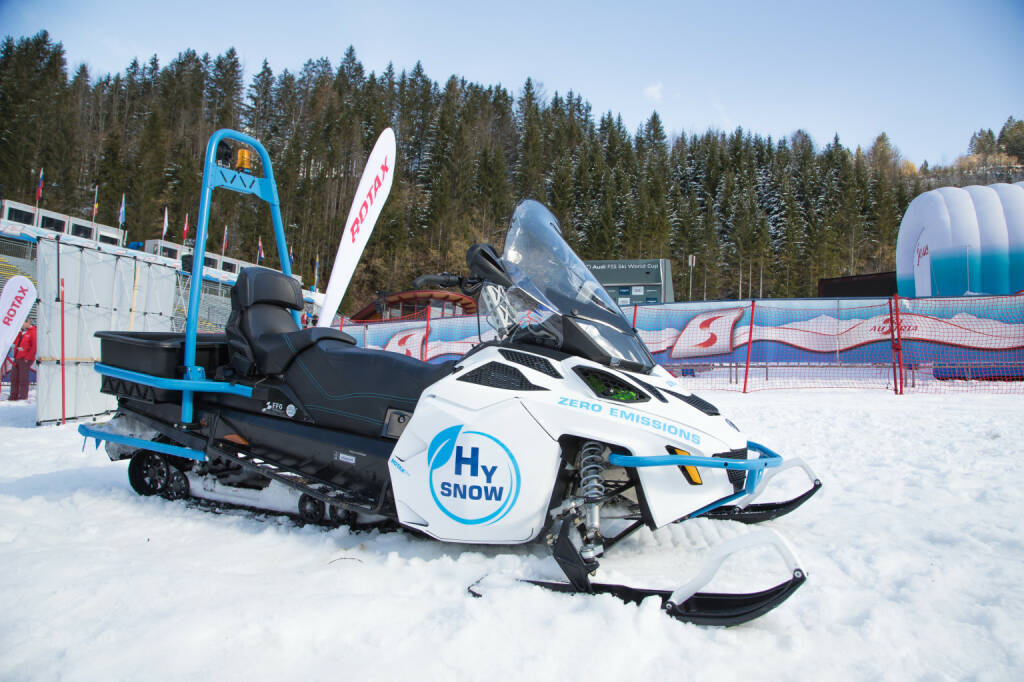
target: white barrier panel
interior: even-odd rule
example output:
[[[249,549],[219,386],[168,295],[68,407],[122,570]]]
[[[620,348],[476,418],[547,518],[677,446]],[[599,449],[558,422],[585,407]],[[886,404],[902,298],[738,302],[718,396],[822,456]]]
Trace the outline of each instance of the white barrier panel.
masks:
[[[94,416],[116,408],[115,398],[100,392],[100,378],[92,367],[100,358],[100,342],[94,333],[105,330],[140,331],[170,331],[175,289],[175,268],[153,261],[145,254],[120,249],[110,250],[59,243],[53,239],[39,239],[37,277],[39,296],[37,319],[38,331],[37,419],[39,423]],[[61,371],[61,304],[59,298],[59,279],[64,281],[63,329],[65,366],[63,377]]]

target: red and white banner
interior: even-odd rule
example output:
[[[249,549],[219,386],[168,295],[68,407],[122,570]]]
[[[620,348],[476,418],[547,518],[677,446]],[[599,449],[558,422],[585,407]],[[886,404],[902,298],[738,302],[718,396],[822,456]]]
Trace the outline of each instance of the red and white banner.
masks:
[[[394,352],[421,359],[428,360],[444,355],[464,355],[479,343],[476,334],[469,339],[454,341],[429,341],[424,347],[424,337],[426,333],[426,326],[404,330],[391,336],[383,349],[390,352]],[[492,332],[484,333],[484,340],[492,340],[496,335]]]
[[[36,299],[37,294],[36,289],[31,280],[26,277],[18,275],[11,278],[4,287],[0,297],[0,358],[5,358],[12,344],[16,338]]]
[[[340,305],[350,280],[390,191],[393,182],[396,147],[395,134],[391,128],[386,128],[379,137],[369,157],[354,198],[338,248],[319,317],[318,327],[330,327]]]
[[[638,332],[651,351],[656,353],[670,349],[670,358],[692,358],[729,353],[751,341],[773,341],[811,352],[842,352],[867,344],[891,339],[891,321],[888,313],[865,319],[841,320],[824,314],[808,320],[787,323],[775,326],[736,324],[748,308],[724,308],[702,313],[691,319],[682,330],[667,329]],[[1024,324],[1009,324],[960,312],[947,319],[912,313],[902,313],[900,317],[900,335],[903,341],[923,341],[981,350],[1009,350],[1024,347]]]

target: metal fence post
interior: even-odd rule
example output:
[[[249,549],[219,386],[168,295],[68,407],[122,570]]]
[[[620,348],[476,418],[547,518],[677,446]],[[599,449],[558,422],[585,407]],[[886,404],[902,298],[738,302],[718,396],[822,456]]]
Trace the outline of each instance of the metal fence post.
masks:
[[[893,295],[893,305],[895,313],[896,354],[899,373],[899,395],[903,395],[904,391],[905,378],[904,371],[902,345],[902,336],[898,294]]]
[[[750,318],[747,349],[743,393],[747,393],[749,371],[751,355],[753,329],[756,301],[752,300],[750,308]]]
[[[894,311],[893,297],[890,297],[888,301],[889,307],[890,337],[892,353],[893,386],[894,394],[899,395],[899,380],[897,354],[896,327],[897,327]]]
[[[428,305],[427,307],[426,324],[425,332],[421,346],[421,355],[420,359],[423,361],[427,360],[427,355],[429,342],[431,313],[432,313],[432,307]]]

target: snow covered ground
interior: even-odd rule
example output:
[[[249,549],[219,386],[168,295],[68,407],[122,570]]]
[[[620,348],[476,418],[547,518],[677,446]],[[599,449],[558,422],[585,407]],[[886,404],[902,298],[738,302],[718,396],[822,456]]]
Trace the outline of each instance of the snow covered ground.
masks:
[[[788,456],[804,457],[825,483],[820,494],[789,516],[768,524],[791,539],[810,579],[787,603],[752,623],[725,630],[682,624],[663,616],[651,599],[637,608],[606,597],[563,596],[513,582],[513,576],[553,572],[542,550],[448,546],[400,533],[366,534],[299,526],[288,518],[240,512],[211,513],[180,502],[138,497],[128,487],[125,463],[112,464],[90,445],[84,453],[74,425],[34,427],[34,405],[1,403],[0,411],[0,679],[116,679],[603,680],[1007,680],[1024,678],[1024,539],[1019,468],[1024,459],[1024,395],[894,396],[881,391],[792,391],[749,394],[704,393],[754,439]],[[701,520],[637,535],[617,546],[624,566],[672,565],[680,583],[713,541],[749,530],[740,524]],[[726,581],[747,575],[762,588],[785,577],[774,562],[745,561],[738,556]],[[481,600],[472,598],[465,588],[485,574],[492,586]]]

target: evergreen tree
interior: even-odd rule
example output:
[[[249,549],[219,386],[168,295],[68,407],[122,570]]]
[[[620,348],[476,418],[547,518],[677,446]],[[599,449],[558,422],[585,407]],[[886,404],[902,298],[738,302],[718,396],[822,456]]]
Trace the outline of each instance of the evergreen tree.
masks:
[[[1012,157],[1015,157],[1018,164],[1024,163],[1024,120],[1016,120],[1011,115],[1001,128],[997,142],[1000,150]],[[991,131],[987,132],[991,135]]]
[[[522,94],[519,98],[517,116],[517,125],[520,141],[516,159],[516,190],[520,197],[546,201],[546,191],[543,175],[543,135],[541,127],[540,110],[537,96],[532,79],[528,78],[524,85]]]
[[[68,89],[64,49],[61,43],[53,43],[45,30],[29,38],[22,38],[15,42],[9,35],[0,46],[0,149],[0,185],[4,186],[7,197],[30,203],[34,203],[34,193],[40,170],[45,168],[44,179],[49,187],[65,188],[74,186],[77,179],[75,164],[67,155],[66,145],[71,139],[70,112],[67,99]],[[72,200],[73,196],[63,189],[58,197],[60,203]],[[46,197],[51,199],[52,189],[46,189]]]

